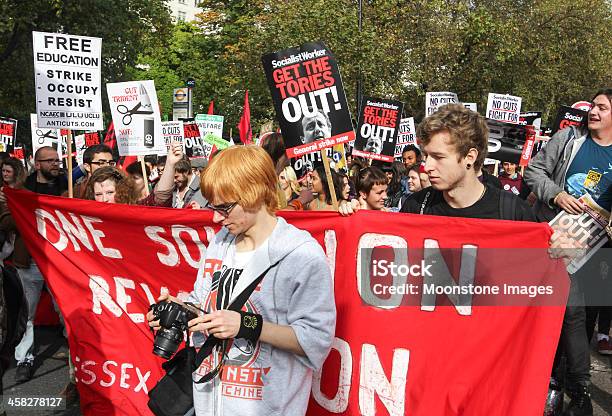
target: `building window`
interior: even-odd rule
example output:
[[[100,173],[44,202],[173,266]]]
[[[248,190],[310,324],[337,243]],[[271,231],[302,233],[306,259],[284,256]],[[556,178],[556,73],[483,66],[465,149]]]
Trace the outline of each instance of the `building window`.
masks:
[[[181,11],[178,11],[178,20],[181,21],[185,21],[186,19],[186,13]]]

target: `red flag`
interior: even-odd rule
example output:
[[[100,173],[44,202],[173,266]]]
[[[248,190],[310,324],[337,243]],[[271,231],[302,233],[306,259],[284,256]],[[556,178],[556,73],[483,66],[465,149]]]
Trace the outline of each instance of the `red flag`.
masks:
[[[214,100],[211,100],[210,105],[209,103],[208,115],[214,115]]]
[[[245,95],[243,114],[242,115],[239,123],[237,126],[239,132],[240,140],[243,144],[252,144],[252,133],[250,117],[250,108],[248,98],[248,90],[246,90]]]

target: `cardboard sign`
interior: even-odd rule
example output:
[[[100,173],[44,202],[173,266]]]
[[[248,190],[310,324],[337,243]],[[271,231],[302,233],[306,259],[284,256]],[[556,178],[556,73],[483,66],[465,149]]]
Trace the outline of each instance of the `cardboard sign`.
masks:
[[[161,119],[154,81],[148,80],[107,84],[108,97],[111,109],[118,149],[120,156],[134,156],[154,154],[158,154],[164,146],[162,136]]]
[[[444,105],[454,103],[458,103],[459,101],[456,93],[450,92],[427,92],[425,100],[426,116],[433,114],[439,107]]]
[[[583,110],[566,106],[561,106],[558,111],[556,119],[552,129],[553,136],[557,131],[562,130],[568,127],[573,126],[579,126],[583,124],[586,120],[588,112]]]
[[[488,98],[486,116],[489,119],[518,125],[521,107],[521,97],[491,93],[489,93]]]
[[[36,114],[30,114],[32,142],[32,155],[34,156],[39,148],[47,146],[54,148],[58,153],[58,158],[63,161],[65,144],[66,134],[62,134],[62,130],[53,128],[42,128],[38,127]],[[64,133],[68,133],[65,130]]]
[[[200,136],[203,137],[210,133],[215,136],[221,139],[223,136],[223,130],[224,116],[216,115],[200,114],[196,114],[195,120],[200,132]]]
[[[13,152],[15,143],[17,124],[18,123],[16,119],[0,117],[0,152]]]
[[[104,130],[102,115],[101,93],[101,49],[102,39],[98,38],[55,33],[33,32],[33,50],[36,92],[36,105],[38,117],[38,124],[40,128],[64,128],[74,130]]]
[[[229,142],[217,136],[212,133],[207,133],[203,138],[204,141],[214,146],[219,150],[222,150],[227,148],[231,145],[230,144]]]
[[[100,144],[100,136],[98,132],[97,131],[94,131],[90,132],[85,132],[84,135],[85,143],[86,147],[89,147]]]
[[[464,107],[470,109],[471,111],[478,112],[477,105],[477,103],[464,103],[466,102],[462,103]]]
[[[74,138],[74,144],[76,153],[77,165],[82,165],[83,163],[83,156],[84,152],[87,148],[84,134],[79,134],[81,135],[76,135]]]
[[[411,144],[417,146],[416,139],[416,131],[413,117],[409,117],[400,120],[399,129],[398,135],[395,147],[394,158],[401,158],[404,147]]]
[[[519,164],[527,136],[527,131],[526,127],[515,124],[504,123],[488,119],[487,124],[489,129],[488,148],[488,158],[504,162],[504,161]]]
[[[25,157],[24,147],[15,145],[14,148],[14,152],[13,150],[12,156],[18,159],[22,162],[24,166],[26,166]]]
[[[380,161],[391,162],[394,160],[395,146],[399,129],[399,125],[403,109],[403,103],[398,101],[368,97],[364,97],[362,101],[361,106],[356,140],[352,155]]]
[[[521,112],[519,118],[518,125],[525,125],[523,126],[529,125],[533,126],[536,130],[540,130],[541,126],[542,112]]]
[[[171,143],[175,141],[182,143],[183,151],[185,153],[184,127],[184,123],[181,121],[166,121],[161,123],[162,125],[162,133],[164,144],[157,156],[166,156],[170,148]]]
[[[203,140],[198,126],[195,121],[186,121],[183,123],[184,129],[184,137],[185,155],[189,158],[204,158],[208,159],[212,153],[213,147],[211,144]]]
[[[262,61],[278,119],[282,132],[288,157],[295,158],[353,140],[355,136],[338,66],[333,54],[322,42],[305,43],[297,48],[292,48],[264,55]]]

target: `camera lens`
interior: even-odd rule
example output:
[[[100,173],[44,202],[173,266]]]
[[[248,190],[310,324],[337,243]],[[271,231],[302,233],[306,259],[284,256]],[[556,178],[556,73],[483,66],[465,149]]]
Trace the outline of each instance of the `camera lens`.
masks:
[[[153,353],[165,359],[170,359],[174,355],[183,339],[183,333],[181,330],[174,328],[167,329],[162,327],[157,334],[154,341]]]

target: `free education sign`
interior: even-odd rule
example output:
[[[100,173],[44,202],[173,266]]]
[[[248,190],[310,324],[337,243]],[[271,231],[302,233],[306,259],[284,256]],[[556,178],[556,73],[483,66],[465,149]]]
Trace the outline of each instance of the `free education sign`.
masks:
[[[39,128],[63,128],[73,130],[103,130],[101,95],[101,39],[97,38],[55,33],[33,32],[33,48],[36,94],[36,102]]]

